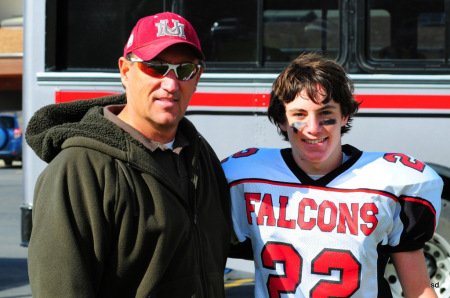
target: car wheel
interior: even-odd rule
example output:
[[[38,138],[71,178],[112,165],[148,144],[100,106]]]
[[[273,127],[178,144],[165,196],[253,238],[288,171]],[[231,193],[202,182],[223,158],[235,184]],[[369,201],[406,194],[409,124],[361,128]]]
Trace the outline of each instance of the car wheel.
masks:
[[[442,198],[441,205],[441,211],[438,226],[432,239],[426,243],[423,250],[426,260],[431,282],[431,285],[434,289],[438,297],[450,297],[450,202]],[[393,264],[389,261],[385,272],[385,276],[389,283],[394,297],[404,297],[400,283]]]
[[[6,166],[12,166],[12,164],[13,160],[11,159],[4,159],[4,162]]]

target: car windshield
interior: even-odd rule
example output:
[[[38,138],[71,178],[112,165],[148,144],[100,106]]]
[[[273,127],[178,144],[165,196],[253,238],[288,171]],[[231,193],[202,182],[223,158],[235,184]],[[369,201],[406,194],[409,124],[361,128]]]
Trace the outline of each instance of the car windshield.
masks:
[[[2,127],[8,129],[14,128],[14,121],[13,117],[5,116],[0,116],[0,127]]]

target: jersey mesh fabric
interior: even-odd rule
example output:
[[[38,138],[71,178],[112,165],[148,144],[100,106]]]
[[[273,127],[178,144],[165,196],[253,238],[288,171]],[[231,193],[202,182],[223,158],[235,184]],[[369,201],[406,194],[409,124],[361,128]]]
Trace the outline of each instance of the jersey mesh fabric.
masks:
[[[231,157],[223,165],[230,185],[232,200],[232,211],[235,233],[239,240],[251,239],[255,258],[255,297],[262,297],[301,297],[321,293],[331,293],[335,296],[376,297],[378,293],[377,274],[382,271],[377,265],[379,247],[403,250],[402,241],[407,249],[416,238],[414,245],[421,247],[427,239],[417,237],[417,233],[432,234],[439,212],[440,185],[439,177],[431,170],[420,172],[385,160],[381,153],[365,153],[350,167],[339,173],[326,185],[305,185],[295,176],[283,160],[279,149],[258,149],[242,151],[238,158]],[[425,206],[416,214],[410,215],[406,223],[403,208],[412,202],[404,199],[414,197],[414,204]],[[397,178],[398,183],[389,176],[407,175],[409,179]],[[406,235],[406,229],[416,234]],[[420,221],[428,224],[416,225]]]

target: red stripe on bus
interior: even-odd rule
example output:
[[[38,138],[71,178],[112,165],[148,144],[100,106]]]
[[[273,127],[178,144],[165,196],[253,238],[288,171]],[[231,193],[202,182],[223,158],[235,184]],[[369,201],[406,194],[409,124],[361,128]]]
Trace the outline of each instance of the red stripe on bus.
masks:
[[[450,95],[383,95],[379,94],[375,95],[371,95],[357,94],[356,99],[361,102],[360,108],[370,109],[374,108],[381,109],[450,109]]]
[[[191,100],[190,105],[193,106],[212,106],[216,107],[220,106],[227,107],[267,107],[269,102],[270,96],[269,94],[245,94],[241,93],[239,94],[199,93],[195,93]],[[80,99],[90,99],[98,97],[116,94],[120,94],[117,92],[81,91],[57,91],[55,94],[55,102],[57,103],[68,102]]]
[[[360,109],[450,109],[450,95],[391,95],[376,94],[378,95],[356,94],[356,99],[361,102]],[[270,94],[225,93],[195,93],[191,99],[190,106],[221,107],[235,107],[240,108],[245,107],[249,108],[254,107],[260,107],[267,108],[270,100]],[[108,95],[119,94],[119,92],[79,91],[57,91],[55,94],[55,103],[67,102],[79,99],[89,99]]]
[[[235,93],[194,93],[189,106],[203,106],[226,107],[268,107],[270,99],[270,94],[257,94]]]

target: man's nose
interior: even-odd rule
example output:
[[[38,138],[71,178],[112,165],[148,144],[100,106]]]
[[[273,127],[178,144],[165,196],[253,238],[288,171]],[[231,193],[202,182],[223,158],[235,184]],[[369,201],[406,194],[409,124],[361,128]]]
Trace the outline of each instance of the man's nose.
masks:
[[[173,92],[179,89],[178,79],[176,77],[175,71],[172,69],[164,76],[162,84],[162,87],[166,90],[170,92]]]

